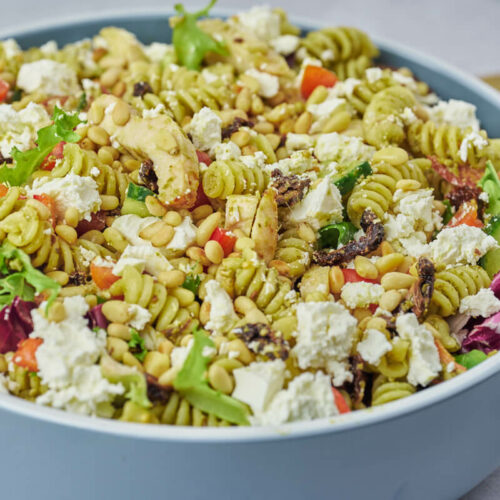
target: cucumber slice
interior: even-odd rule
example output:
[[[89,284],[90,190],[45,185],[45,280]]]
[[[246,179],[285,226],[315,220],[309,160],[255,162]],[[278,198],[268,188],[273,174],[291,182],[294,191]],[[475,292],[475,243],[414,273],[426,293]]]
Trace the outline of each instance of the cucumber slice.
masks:
[[[486,270],[488,274],[491,278],[499,272],[500,272],[500,249],[494,249],[489,251],[486,255],[484,255],[480,261],[480,265]],[[498,215],[493,217],[485,229],[486,233],[494,237],[500,245],[500,215]]]
[[[133,183],[129,183],[127,191],[127,197],[134,200],[144,202],[147,196],[157,196],[154,192],[147,188],[143,186],[137,185]]]
[[[372,170],[368,162],[364,162],[349,170],[346,174],[341,175],[338,177],[333,179],[333,183],[338,187],[339,191],[342,196],[348,194],[354,187],[356,183],[361,177],[365,177],[372,174]]]

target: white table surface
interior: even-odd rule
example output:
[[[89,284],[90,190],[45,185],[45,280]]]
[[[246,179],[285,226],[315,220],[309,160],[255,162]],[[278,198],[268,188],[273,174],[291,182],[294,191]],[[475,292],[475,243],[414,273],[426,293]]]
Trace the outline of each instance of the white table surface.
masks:
[[[500,0],[309,0],[305,1],[263,0],[266,4],[285,7],[290,14],[297,17],[304,16],[310,19],[329,19],[332,25],[351,25],[365,30],[371,34],[398,41],[443,59],[465,70],[477,75],[500,74],[500,27]],[[110,9],[167,7],[170,3],[163,0],[87,0],[83,1],[67,0],[18,0],[14,1],[0,0],[3,7],[0,19],[0,28],[13,28],[17,25],[64,17]],[[461,500],[500,500],[500,468],[466,496]],[[219,7],[241,9],[253,4],[243,0],[219,0]],[[184,1],[188,5],[201,5],[200,0]]]

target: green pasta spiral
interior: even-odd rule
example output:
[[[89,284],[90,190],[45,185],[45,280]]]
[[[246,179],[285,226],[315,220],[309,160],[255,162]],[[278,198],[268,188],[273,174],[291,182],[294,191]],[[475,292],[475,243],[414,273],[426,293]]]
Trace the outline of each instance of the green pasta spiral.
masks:
[[[431,301],[430,311],[445,317],[452,315],[458,310],[461,300],[465,297],[476,294],[482,288],[487,288],[491,281],[487,273],[482,267],[475,265],[462,265],[436,273],[435,277],[434,290]]]
[[[378,55],[378,50],[368,36],[363,32],[355,28],[349,27],[335,27],[333,28],[326,28],[308,33],[306,37],[301,41],[301,47],[305,48],[309,56],[320,59],[325,67],[333,68],[335,63],[355,59],[364,56],[369,60]]]
[[[111,288],[112,295],[118,295],[123,294],[126,302],[130,304],[136,304],[148,310],[151,315],[151,319],[150,323],[159,331],[164,331],[173,326],[179,326],[193,319],[197,312],[197,308],[190,308],[182,306],[178,298],[172,293],[167,292],[166,287],[158,282],[151,276],[146,274],[142,274],[135,268],[131,266],[126,266],[123,271],[122,278],[114,283]]]
[[[430,166],[430,161],[425,159],[412,160],[400,165],[393,165],[387,162],[383,162],[373,165],[373,174],[368,177],[355,186],[348,200],[347,206],[347,210],[350,220],[358,227],[362,215],[365,209],[369,209],[375,213],[379,219],[383,220],[384,216],[392,202],[393,195],[396,190],[396,183],[402,179],[411,179],[419,181],[423,187],[427,186],[427,182],[424,171]]]
[[[372,99],[365,112],[363,119],[364,132],[366,141],[373,146],[380,147],[391,144],[398,145],[404,142],[406,138],[405,126],[401,118],[402,114],[407,107],[413,110],[416,104],[416,100],[412,92],[406,88],[401,86],[392,86],[377,93]]]
[[[249,167],[239,160],[219,160],[211,163],[202,175],[202,183],[204,192],[211,198],[226,199],[228,195],[237,194],[249,194],[262,193],[268,184],[269,178],[267,173],[257,167]]]
[[[363,54],[358,57],[345,61],[341,61],[334,63],[331,69],[334,71],[339,80],[345,80],[348,78],[360,78],[364,76],[365,70],[373,65],[372,61],[370,57],[364,54]]]
[[[287,264],[287,270],[286,275],[291,278],[296,278],[304,274],[304,273],[311,263],[312,248],[310,244],[299,237],[296,229],[290,229],[281,235],[278,243],[278,247],[274,258]]]
[[[380,375],[374,380],[372,391],[372,406],[378,406],[407,397],[416,392],[416,388],[412,385],[406,382],[390,381],[385,377]]]
[[[471,143],[467,143],[467,157],[465,162],[461,157],[460,150],[463,140],[471,130],[467,129],[465,130],[455,126],[445,124],[441,125],[437,125],[432,121],[423,122],[421,119],[409,125],[408,130],[408,141],[411,151],[415,154],[429,156],[434,155],[443,160],[452,160],[457,163],[467,163],[474,166],[478,163],[481,156],[477,147]],[[479,134],[487,140],[487,135],[485,131],[481,131]]]

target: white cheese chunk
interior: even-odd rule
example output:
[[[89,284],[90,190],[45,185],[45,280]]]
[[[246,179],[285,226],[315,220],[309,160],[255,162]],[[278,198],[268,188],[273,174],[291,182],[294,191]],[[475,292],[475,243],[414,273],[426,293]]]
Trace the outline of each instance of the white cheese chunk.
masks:
[[[371,160],[376,148],[364,144],[361,138],[346,136],[334,132],[327,134],[323,134],[318,137],[314,153],[320,162],[329,162],[334,161],[342,165],[346,165]]]
[[[437,348],[434,342],[434,338],[431,332],[423,325],[419,324],[416,316],[412,312],[398,316],[396,320],[396,328],[400,337],[411,342],[410,350],[409,369],[407,379],[412,384],[426,386],[438,375],[441,370],[441,365]]]
[[[132,317],[128,322],[131,327],[139,331],[143,329],[148,324],[152,317],[151,313],[146,309],[136,304],[129,304],[128,310]]]
[[[314,185],[309,190],[305,197],[291,209],[288,215],[288,221],[292,224],[298,224],[302,222],[308,222],[313,228],[318,229],[326,224],[330,222],[338,222],[342,220],[342,212],[343,208],[341,196],[337,187],[327,177],[320,180]]]
[[[279,425],[287,422],[304,421],[335,416],[339,413],[334,401],[331,385],[330,377],[321,372],[313,373],[303,373],[290,382],[287,389],[279,391],[273,399],[266,410],[257,414],[249,419],[252,425]]]
[[[292,151],[305,150],[314,147],[316,141],[315,137],[308,134],[287,133],[286,140],[285,144],[287,151],[292,152]]]
[[[51,120],[44,107],[38,104],[31,102],[27,107],[17,112],[10,104],[0,104],[0,153],[5,158],[10,157],[11,151],[15,147],[22,151],[34,148],[38,130],[51,124]]]
[[[445,124],[455,126],[464,129],[470,128],[473,130],[478,131],[480,127],[479,121],[476,116],[476,106],[470,103],[464,101],[453,99],[448,100],[450,101],[440,101],[434,106],[427,109],[430,119],[439,125]]]
[[[230,141],[226,143],[219,143],[212,149],[212,153],[217,161],[225,161],[237,159],[241,158],[241,151],[239,147],[234,142]]]
[[[434,262],[438,265],[443,266],[450,267],[461,264],[476,264],[479,259],[489,251],[499,246],[495,239],[477,227],[470,226],[462,224],[457,226],[449,228],[448,227],[439,232],[436,238],[429,245],[429,253]]]
[[[98,211],[101,205],[101,200],[95,180],[90,177],[83,177],[73,173],[69,173],[63,177],[51,179],[50,177],[43,177],[35,179],[32,189],[26,189],[31,196],[45,193],[55,200],[58,216],[62,218],[66,210],[71,207],[76,209],[79,213],[81,218],[90,221],[92,213]]]
[[[173,267],[165,256],[157,248],[153,247],[151,243],[147,242],[146,244],[136,245],[128,245],[120,257],[113,269],[113,274],[121,277],[126,266],[130,266],[135,267],[141,273],[145,271],[154,276],[158,277],[161,272],[172,270]]]
[[[350,309],[354,309],[357,307],[366,307],[372,304],[378,304],[380,299],[384,292],[384,288],[380,285],[367,282],[350,282],[344,284],[341,291],[341,298]]]
[[[21,48],[15,39],[10,38],[0,42],[0,48],[2,48],[5,56],[7,60],[9,60],[23,53]]]
[[[127,214],[115,218],[111,227],[119,231],[126,240],[132,245],[137,246],[151,244],[149,241],[144,239],[139,236],[140,232],[145,228],[159,220],[157,217],[143,217],[133,214]]]
[[[378,365],[382,357],[388,352],[392,351],[392,346],[383,333],[374,329],[366,329],[363,340],[357,344],[357,350],[363,359],[365,361],[373,365]]]
[[[323,368],[334,377],[334,384],[339,387],[346,381],[353,380],[348,368],[348,358],[357,326],[357,321],[343,305],[333,302],[309,302],[297,304],[297,331],[295,332],[296,344],[292,351],[296,357],[300,368],[304,369],[311,368]]]
[[[490,289],[485,288],[480,290],[475,295],[464,297],[461,301],[459,311],[461,313],[476,317],[480,316],[486,318],[500,311],[500,300],[496,298],[494,292]]]
[[[175,50],[173,45],[158,42],[154,42],[149,45],[143,47],[144,52],[149,59],[153,62],[162,63],[165,59],[174,60],[175,58]]]
[[[484,147],[488,145],[488,141],[481,135],[476,131],[472,131],[465,136],[462,141],[460,145],[459,152],[459,156],[462,161],[466,162],[468,158],[468,153],[470,149],[474,150],[474,148],[477,150],[483,149]]]
[[[313,123],[310,130],[311,133],[319,133],[335,111],[344,104],[346,103],[345,99],[333,96],[326,98],[323,102],[315,104],[308,104],[306,110],[313,116]]]
[[[288,176],[291,175],[300,175],[319,167],[319,164],[310,151],[304,150],[293,152],[289,158],[282,159],[277,162],[270,165],[266,165],[264,168],[271,174],[276,168],[284,175]]]
[[[235,388],[232,394],[233,397],[249,405],[255,414],[264,410],[272,399],[284,386],[286,364],[281,360],[275,360],[270,362],[254,362],[246,367],[235,369],[233,373],[235,380]]]
[[[197,227],[193,224],[191,219],[189,216],[185,216],[182,222],[178,226],[174,227],[174,235],[166,247],[166,248],[170,250],[181,251],[187,250],[186,249],[195,242],[196,238]]]
[[[215,146],[221,142],[222,138],[222,128],[221,130],[222,120],[218,115],[208,107],[204,107],[194,115],[191,121],[187,127],[187,131],[190,135],[195,148],[201,151],[209,151]]]
[[[377,67],[373,67],[365,70],[365,76],[368,82],[370,83],[374,83],[379,80],[383,77],[383,73],[381,68]]]
[[[210,311],[209,320],[205,326],[208,329],[214,332],[223,333],[230,329],[238,319],[237,315],[235,313],[232,300],[229,295],[216,280],[211,280],[206,283],[206,294],[205,301],[210,304]]]
[[[37,61],[23,64],[19,71],[17,79],[17,86],[27,92],[39,92],[43,94],[60,96],[73,95],[78,94],[81,90],[76,73],[74,70],[65,64],[48,59],[42,59]]]
[[[259,86],[258,94],[265,98],[272,98],[278,93],[280,85],[278,77],[265,72],[259,71],[255,69],[250,69],[244,73],[253,78],[258,82]]]
[[[299,45],[300,40],[296,35],[283,35],[276,38],[270,41],[270,45],[279,53],[285,56],[289,55],[296,51]]]
[[[268,6],[263,5],[261,6],[253,6],[250,10],[238,14],[237,19],[242,26],[260,40],[265,41],[269,41],[275,39],[280,36],[281,28],[281,20],[279,14],[273,10]]]
[[[101,356],[105,353],[106,337],[104,330],[92,331],[85,316],[89,307],[82,296],[64,298],[64,305],[67,317],[61,322],[49,322],[39,310],[32,311],[34,329],[30,337],[41,338],[43,342],[36,351],[36,358],[42,383],[48,387],[47,391],[36,399],[36,403],[51,406],[82,414],[104,416],[110,417],[114,411],[110,404],[116,395],[124,393],[122,384],[112,384],[101,375],[101,368],[97,364]],[[41,307],[46,307],[44,302]]]

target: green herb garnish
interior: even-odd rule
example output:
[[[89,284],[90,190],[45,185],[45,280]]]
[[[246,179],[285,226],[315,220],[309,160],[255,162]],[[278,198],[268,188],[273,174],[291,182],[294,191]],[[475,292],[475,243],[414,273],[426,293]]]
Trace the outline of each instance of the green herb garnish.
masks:
[[[82,110],[86,108],[88,103],[87,101],[87,97],[85,92],[83,92],[80,97],[79,102],[77,108],[77,113],[81,112]]]
[[[491,161],[487,161],[486,166],[485,173],[479,181],[478,184],[482,189],[482,190],[488,194],[488,205],[487,212],[492,215],[500,215],[500,181],[497,173]]]
[[[136,330],[132,329],[131,332],[131,339],[128,344],[134,355],[142,364],[148,351],[145,346],[145,341],[139,334]]]
[[[198,294],[198,290],[201,283],[201,279],[199,275],[196,275],[190,274],[188,275],[187,275],[183,284],[182,283],[182,287],[191,291],[197,296]]]
[[[6,305],[11,303],[17,295],[23,300],[29,301],[33,300],[35,293],[40,293],[44,291],[51,291],[47,303],[47,308],[50,306],[57,296],[61,287],[59,284],[32,266],[29,256],[21,250],[13,246],[6,241],[0,248],[0,272],[3,276],[0,280],[0,305]]]
[[[449,200],[443,200],[443,204],[447,207],[442,215],[442,221],[443,225],[445,225],[452,219],[453,215],[453,210],[451,204]]]
[[[175,26],[173,30],[173,44],[180,64],[192,70],[199,70],[204,57],[209,52],[216,53],[222,55],[228,55],[228,51],[224,43],[218,41],[200,29],[197,24],[197,19],[203,16],[208,16],[211,9],[217,0],[211,0],[208,6],[198,12],[192,13],[187,12],[182,4],[177,4],[173,7],[182,17]]]
[[[80,137],[73,129],[82,122],[78,117],[78,113],[74,114],[68,114],[56,106],[53,115],[53,124],[37,131],[37,147],[33,149],[23,152],[14,147],[10,153],[14,161],[14,167],[8,167],[5,162],[0,169],[0,182],[12,186],[19,186],[26,183],[34,171],[40,166],[47,155],[50,154],[54,147],[62,141],[69,143],[73,143],[79,141]]]
[[[193,331],[194,339],[194,343],[184,363],[173,384],[175,389],[179,392],[194,406],[202,411],[233,423],[241,425],[248,425],[248,411],[246,406],[242,403],[233,398],[211,388],[206,380],[205,375],[210,358],[203,355],[204,347],[214,347],[214,343],[202,329],[196,329]]]

